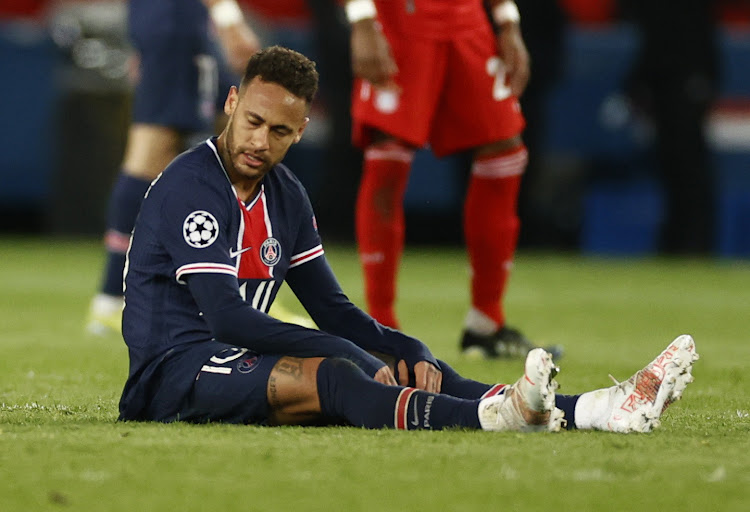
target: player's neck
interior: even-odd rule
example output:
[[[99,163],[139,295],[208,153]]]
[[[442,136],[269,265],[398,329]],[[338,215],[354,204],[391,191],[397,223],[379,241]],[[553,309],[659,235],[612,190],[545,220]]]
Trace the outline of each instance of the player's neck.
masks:
[[[244,176],[235,169],[232,161],[229,155],[223,135],[217,138],[217,146],[218,154],[221,160],[226,173],[239,199],[246,203],[250,202],[256,197],[259,192],[261,179],[254,179]]]
[[[251,202],[258,194],[260,190],[260,182],[255,182],[251,185],[246,182],[233,182],[233,186],[237,195],[237,197],[245,203]]]

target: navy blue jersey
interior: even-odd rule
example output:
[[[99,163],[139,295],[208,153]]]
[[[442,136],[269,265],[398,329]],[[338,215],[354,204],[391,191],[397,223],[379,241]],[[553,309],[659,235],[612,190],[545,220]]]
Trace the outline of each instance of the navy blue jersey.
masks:
[[[327,264],[309,198],[297,178],[284,165],[277,165],[262,179],[258,195],[248,205],[239,199],[221,163],[213,138],[176,158],[152,184],[144,200],[131,240],[125,271],[125,308],[123,316],[123,336],[130,352],[130,372],[121,403],[121,416],[126,419],[151,419],[143,412],[159,388],[167,387],[175,409],[187,393],[205,360],[228,346],[242,346],[260,353],[300,356],[332,356],[349,358],[372,376],[383,364],[365,351],[379,351],[412,361],[423,359],[435,360],[419,341],[382,326],[352,304],[342,292]],[[285,278],[321,331],[279,322],[266,314]]]

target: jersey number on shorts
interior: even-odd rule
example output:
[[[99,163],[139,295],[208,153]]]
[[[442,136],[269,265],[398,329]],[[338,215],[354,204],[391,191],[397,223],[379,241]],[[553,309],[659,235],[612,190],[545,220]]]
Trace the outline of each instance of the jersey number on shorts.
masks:
[[[506,84],[506,80],[507,76],[505,66],[501,59],[497,56],[493,56],[487,60],[486,69],[488,75],[496,77],[493,86],[493,98],[497,101],[501,101],[507,98],[511,95],[511,89]]]

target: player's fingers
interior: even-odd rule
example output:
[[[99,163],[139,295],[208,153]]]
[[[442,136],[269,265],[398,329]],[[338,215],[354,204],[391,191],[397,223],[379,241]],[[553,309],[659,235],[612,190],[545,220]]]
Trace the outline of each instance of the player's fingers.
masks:
[[[525,89],[530,77],[530,70],[528,53],[526,51],[523,47],[518,47],[514,53],[512,58],[513,62],[513,72],[510,76],[511,80],[509,85],[510,85],[512,93],[516,96],[520,96]]]
[[[386,365],[375,373],[374,380],[386,385],[397,385],[394,377],[390,369]]]
[[[384,88],[389,88],[393,85],[392,77],[395,73],[395,64],[391,65],[386,61],[378,59],[366,64],[360,76],[373,84],[374,86]]]
[[[423,361],[418,362],[414,367],[415,379],[415,387],[422,390],[429,391],[429,371],[425,366]]]
[[[521,66],[517,66],[515,72],[512,76],[510,85],[512,93],[517,97],[521,95],[525,89],[529,79],[529,75],[528,68]]]
[[[399,360],[398,364],[399,384],[403,386],[408,386],[409,382],[409,377],[408,368],[405,360]]]
[[[442,373],[436,368],[433,365],[428,363],[428,391],[435,393],[439,393],[440,389]]]

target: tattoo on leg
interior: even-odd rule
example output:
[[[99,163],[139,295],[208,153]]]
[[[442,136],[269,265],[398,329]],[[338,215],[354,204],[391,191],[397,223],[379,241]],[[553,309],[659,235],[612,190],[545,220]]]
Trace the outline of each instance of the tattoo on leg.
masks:
[[[279,372],[288,375],[296,380],[300,380],[302,376],[303,359],[301,358],[285,357],[278,362],[274,369]]]
[[[278,395],[278,391],[279,377],[283,381],[287,381],[291,379],[298,382],[302,380],[303,370],[303,359],[291,357],[287,356],[278,361],[274,367],[269,377],[267,392],[269,403],[272,407],[280,407],[284,404]]]
[[[272,407],[276,407],[280,405],[280,403],[277,394],[276,381],[276,377],[272,374],[269,379],[268,386],[268,395],[269,403]]]

